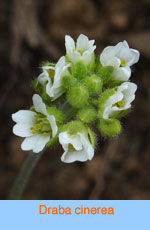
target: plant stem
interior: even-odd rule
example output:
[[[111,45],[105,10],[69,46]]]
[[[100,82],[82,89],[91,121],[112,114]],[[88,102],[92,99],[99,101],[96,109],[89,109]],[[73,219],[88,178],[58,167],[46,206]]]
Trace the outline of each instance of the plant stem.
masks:
[[[42,155],[44,151],[43,152],[36,154],[32,152],[30,153],[29,154],[25,162],[24,163],[22,168],[19,174],[13,187],[9,197],[10,200],[16,200],[20,199],[22,194],[23,194],[24,190],[29,178],[33,171],[37,163]]]

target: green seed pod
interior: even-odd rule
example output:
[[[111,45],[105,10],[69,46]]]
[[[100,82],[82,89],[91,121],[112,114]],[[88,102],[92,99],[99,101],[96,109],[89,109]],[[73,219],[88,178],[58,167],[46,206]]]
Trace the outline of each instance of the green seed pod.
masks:
[[[83,122],[89,124],[87,123],[91,123],[95,121],[97,117],[97,114],[95,109],[91,106],[87,106],[87,107],[82,108],[84,109],[79,110],[78,115],[77,113],[77,118]]]
[[[86,85],[89,90],[89,91],[92,95],[99,94],[101,92],[103,83],[102,82],[101,78],[95,75],[91,75],[93,76],[89,76],[84,79],[86,80],[84,80]]]
[[[88,100],[89,94],[88,90],[87,89],[87,88],[82,85],[78,85],[80,86],[75,86],[69,90],[67,95],[67,99],[70,104],[71,105],[75,108],[80,108],[86,104]]]
[[[119,135],[122,129],[122,127],[120,121],[116,119],[100,119],[98,123],[98,127],[102,135],[108,137],[115,137]]]

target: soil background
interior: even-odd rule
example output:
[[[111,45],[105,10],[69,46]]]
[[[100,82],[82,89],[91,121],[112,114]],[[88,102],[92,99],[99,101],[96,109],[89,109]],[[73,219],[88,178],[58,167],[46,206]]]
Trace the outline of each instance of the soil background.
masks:
[[[47,199],[51,200],[56,199],[112,199],[150,199],[150,148],[149,144],[150,140],[150,85],[150,0],[104,0],[43,0],[0,0],[0,118],[0,199],[8,199],[8,195],[15,179],[28,153],[21,150],[20,146],[22,139],[12,134],[13,123],[11,119],[11,114],[21,109],[28,109],[32,102],[31,100],[33,93],[31,82],[34,77],[39,75],[41,62],[46,61],[57,61],[59,57],[65,54],[64,37],[67,33],[76,39],[80,33],[86,34],[91,39],[95,39],[97,47],[97,54],[99,54],[105,46],[114,45],[120,41],[127,40],[131,47],[140,50],[141,55],[139,63],[133,67],[132,81],[138,85],[138,90],[136,95],[136,99],[133,104],[133,112],[126,118],[122,120],[124,129],[121,135],[116,139],[105,139],[99,135],[97,142],[97,148],[93,160],[85,163],[78,162],[71,164],[61,163],[60,158],[63,151],[60,146],[48,149],[42,157],[35,170],[21,199]]]

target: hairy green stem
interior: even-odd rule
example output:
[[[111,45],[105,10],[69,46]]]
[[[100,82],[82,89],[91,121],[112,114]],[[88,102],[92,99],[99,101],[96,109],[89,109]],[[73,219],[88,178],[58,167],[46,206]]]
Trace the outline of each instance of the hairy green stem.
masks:
[[[29,154],[25,162],[24,163],[22,168],[19,174],[13,187],[9,197],[10,200],[19,200],[21,197],[24,191],[24,190],[29,178],[33,171],[37,163],[42,155],[44,151],[43,152],[36,154],[32,152]]]

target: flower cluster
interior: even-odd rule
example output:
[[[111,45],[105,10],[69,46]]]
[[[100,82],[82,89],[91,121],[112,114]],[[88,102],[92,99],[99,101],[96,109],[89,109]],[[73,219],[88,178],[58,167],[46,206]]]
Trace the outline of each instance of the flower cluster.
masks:
[[[121,42],[114,46],[107,46],[97,58],[94,52],[96,48],[93,40],[89,40],[86,36],[81,34],[78,38],[76,43],[68,34],[65,38],[66,55],[60,58],[56,64],[48,62],[44,63],[42,67],[42,72],[37,78],[33,80],[33,87],[36,92],[33,96],[33,106],[28,110],[21,110],[12,115],[13,121],[17,122],[13,129],[13,133],[17,135],[25,138],[21,146],[23,150],[31,150],[36,153],[42,151],[45,146],[51,146],[60,142],[64,150],[61,160],[68,163],[76,161],[82,161],[91,160],[94,155],[94,150],[96,146],[96,139],[95,134],[92,129],[93,125],[97,126],[101,134],[106,137],[114,137],[119,135],[122,129],[120,118],[128,114],[131,109],[131,104],[135,98],[135,93],[137,88],[136,84],[129,82],[131,74],[131,66],[139,61],[139,52],[134,49],[130,49],[126,41]]]

